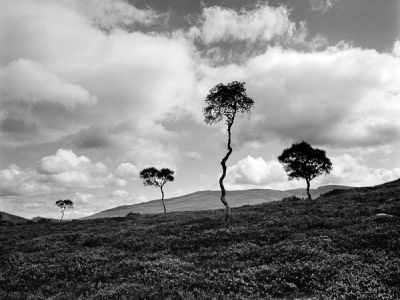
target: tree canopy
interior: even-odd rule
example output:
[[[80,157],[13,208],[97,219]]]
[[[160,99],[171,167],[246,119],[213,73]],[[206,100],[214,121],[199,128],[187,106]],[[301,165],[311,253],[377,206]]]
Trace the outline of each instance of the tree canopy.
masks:
[[[234,81],[227,84],[220,83],[211,89],[205,100],[206,105],[203,109],[205,123],[212,125],[219,122],[226,117],[226,121],[228,124],[232,124],[237,113],[249,113],[254,101],[246,95],[245,82]]]
[[[56,205],[60,207],[61,208],[73,208],[73,206],[74,204],[72,200],[66,199],[64,200],[58,200],[56,201]]]
[[[309,192],[310,181],[314,179],[314,178],[323,174],[329,174],[332,169],[332,164],[330,160],[326,155],[325,151],[320,149],[314,148],[303,140],[302,142],[293,144],[290,148],[284,149],[283,153],[277,159],[282,163],[284,168],[288,175],[289,180],[301,178],[305,179],[307,183],[307,194],[311,200],[311,196]]]
[[[66,199],[62,200],[57,200],[56,203],[57,206],[60,207],[62,215],[60,222],[61,222],[64,216],[64,212],[66,208],[73,208],[74,203],[73,202],[73,201],[69,199]]]
[[[164,186],[166,182],[174,181],[174,171],[167,168],[163,168],[159,170],[154,167],[150,167],[150,168],[143,169],[140,173],[140,178],[142,178],[145,186],[155,186],[160,187]]]

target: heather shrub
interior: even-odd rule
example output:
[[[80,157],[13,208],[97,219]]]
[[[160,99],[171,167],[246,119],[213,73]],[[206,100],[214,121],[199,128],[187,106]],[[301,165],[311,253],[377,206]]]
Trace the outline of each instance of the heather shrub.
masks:
[[[396,214],[400,207],[397,196],[400,190],[395,186],[378,189],[355,189],[337,195],[323,196],[313,201],[295,199],[233,209],[230,224],[225,224],[221,221],[224,211],[181,212],[156,215],[137,215],[126,217],[46,224],[21,224],[17,226],[2,226],[0,232],[0,299],[391,299],[400,299],[400,218],[385,218],[377,222],[374,216],[380,212]]]

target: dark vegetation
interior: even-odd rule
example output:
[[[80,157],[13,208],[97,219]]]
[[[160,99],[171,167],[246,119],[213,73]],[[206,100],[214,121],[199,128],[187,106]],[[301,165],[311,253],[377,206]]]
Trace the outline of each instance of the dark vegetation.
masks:
[[[223,211],[184,212],[153,215],[131,214],[127,217],[65,222],[61,223],[6,226],[0,226],[0,299],[234,299],[400,299],[400,180],[380,186],[330,192],[312,201],[292,198],[255,206],[246,206],[233,209],[230,223],[223,225],[221,218]]]

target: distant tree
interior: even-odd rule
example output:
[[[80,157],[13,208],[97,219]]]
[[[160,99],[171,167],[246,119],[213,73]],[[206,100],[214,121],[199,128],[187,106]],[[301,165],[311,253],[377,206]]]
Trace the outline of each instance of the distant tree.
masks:
[[[161,198],[164,210],[164,213],[166,213],[166,208],[164,200],[164,193],[163,188],[166,183],[174,181],[174,171],[171,170],[167,168],[162,168],[164,169],[159,170],[153,167],[148,168],[144,169],[140,172],[140,178],[144,179],[143,180],[143,184],[146,186],[152,186],[159,187],[161,191],[162,197],[163,198]]]
[[[231,144],[231,129],[237,114],[250,113],[250,110],[254,102],[251,98],[247,96],[244,82],[233,81],[225,85],[225,84],[220,83],[210,90],[205,100],[206,105],[203,109],[205,123],[212,125],[224,120],[227,123],[228,139],[227,147],[228,151],[221,162],[222,170],[222,174],[219,180],[219,182],[221,193],[220,199],[226,209],[225,211],[227,220],[230,216],[230,208],[228,203],[226,200],[226,191],[223,183],[227,170],[226,163],[233,150]]]
[[[64,199],[66,200],[57,200],[56,203],[57,206],[60,207],[62,215],[60,222],[61,222],[64,216],[65,209],[68,208],[73,208],[74,202],[68,199]]]
[[[302,141],[302,142],[294,144],[289,148],[285,149],[282,154],[278,157],[279,162],[282,163],[284,168],[288,175],[289,180],[302,178],[306,180],[308,199],[312,199],[309,189],[310,189],[310,183],[314,178],[323,174],[329,174],[332,169],[332,164],[330,160],[326,155],[325,151],[312,147],[306,142]]]

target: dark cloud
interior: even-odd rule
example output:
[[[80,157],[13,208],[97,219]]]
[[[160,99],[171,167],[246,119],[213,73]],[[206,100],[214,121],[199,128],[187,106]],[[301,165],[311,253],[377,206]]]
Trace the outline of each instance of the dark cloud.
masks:
[[[37,132],[38,132],[38,128],[36,124],[34,123],[29,122],[23,119],[11,117],[7,117],[0,122],[0,130],[3,132],[13,134],[33,134]]]
[[[95,126],[92,126],[92,127],[85,129],[80,130],[78,134],[73,137],[73,144],[74,144],[79,148],[103,148],[107,147],[111,145],[111,142],[108,136],[107,130],[103,128]]]

